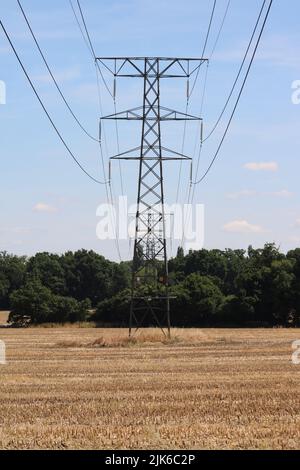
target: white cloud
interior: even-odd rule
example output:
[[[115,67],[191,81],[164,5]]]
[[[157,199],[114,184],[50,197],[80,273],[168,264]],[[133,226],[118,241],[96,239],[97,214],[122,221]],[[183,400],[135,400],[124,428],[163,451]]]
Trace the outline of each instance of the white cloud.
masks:
[[[1,46],[0,49],[0,55],[5,54],[7,54],[9,51],[9,47],[5,46]]]
[[[79,78],[80,76],[80,71],[78,67],[75,67],[66,69],[55,71],[54,70],[53,74],[56,80],[56,81],[61,83],[63,82],[72,81]],[[45,83],[47,84],[52,83],[52,79],[49,73],[47,74],[48,73],[40,75],[36,75],[33,77],[35,81],[37,81],[41,83]]]
[[[278,163],[274,162],[249,162],[251,163],[246,163],[244,166],[244,168],[249,170],[252,171],[267,171],[274,172],[278,171]]]
[[[244,124],[241,122],[234,124],[231,129],[231,135],[241,138],[254,139],[257,141],[274,145],[277,141],[281,145],[285,142],[289,145],[293,140],[296,146],[300,141],[299,124],[299,120],[294,120],[290,119],[286,119],[285,122],[279,123],[266,123],[258,126],[255,124]],[[292,95],[292,89],[290,93]]]
[[[266,231],[260,226],[251,224],[245,220],[236,220],[226,224],[223,226],[223,230],[230,233],[262,233]]]
[[[96,84],[92,83],[82,83],[82,84],[74,86],[70,92],[70,93],[76,101],[82,102],[83,99],[86,105],[88,102],[88,104],[95,103],[95,96],[97,96],[97,88]]]
[[[300,228],[300,218],[296,219],[294,226],[294,228]]]
[[[0,229],[0,233],[17,234],[28,234],[30,233],[30,229],[26,227],[1,227]]]
[[[264,38],[264,40],[259,50],[256,55],[256,61],[259,61],[267,65],[294,68],[299,68],[300,64],[299,53],[297,46],[299,42],[299,35],[287,35],[281,34],[279,35],[270,35]],[[215,59],[227,62],[234,62],[241,61],[244,56],[247,45],[244,41],[236,44],[234,48],[228,49],[215,54]]]
[[[285,35],[282,34],[278,35],[271,35],[265,38],[263,45],[260,49],[257,55],[257,59],[262,61],[271,65],[286,67],[293,67],[298,68],[300,64],[299,53],[297,45],[299,42],[299,35]]]
[[[269,193],[269,195],[281,198],[289,198],[293,196],[293,193],[287,190],[280,190],[282,191],[273,192]]]
[[[57,212],[57,209],[53,206],[48,204],[42,203],[37,203],[33,208],[34,211],[37,212],[48,213],[52,213]]]
[[[257,196],[258,194],[258,192],[254,190],[242,190],[240,191],[235,193],[231,193],[227,194],[227,198],[232,199],[238,199],[242,197],[250,197]]]
[[[253,190],[242,190],[235,193],[229,193],[225,196],[229,199],[233,199],[233,200],[245,197],[268,197],[285,198],[289,198],[293,196],[293,193],[285,189],[283,189],[283,190],[271,192],[260,192]]]

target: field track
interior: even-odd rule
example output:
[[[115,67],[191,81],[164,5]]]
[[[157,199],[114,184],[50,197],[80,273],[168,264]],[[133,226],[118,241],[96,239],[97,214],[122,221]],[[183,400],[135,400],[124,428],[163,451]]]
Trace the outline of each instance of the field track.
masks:
[[[175,330],[174,335],[178,338],[170,344],[161,344],[159,333],[153,330],[142,332],[143,338],[135,344],[126,343],[127,330],[76,328],[52,328],[6,329],[1,328],[0,339],[6,342],[7,364],[0,367],[0,449],[7,449],[158,449],[300,449],[300,367],[291,364],[292,342],[300,337],[300,330]]]

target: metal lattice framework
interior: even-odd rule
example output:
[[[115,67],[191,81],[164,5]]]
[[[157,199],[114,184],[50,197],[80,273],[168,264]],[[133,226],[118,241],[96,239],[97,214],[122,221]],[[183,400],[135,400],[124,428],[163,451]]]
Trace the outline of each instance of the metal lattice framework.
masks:
[[[129,326],[129,336],[134,327],[136,331],[146,323],[153,322],[162,329],[164,334],[170,336],[170,305],[166,229],[166,217],[164,207],[163,161],[172,160],[191,160],[188,156],[162,146],[161,121],[172,121],[201,120],[201,118],[160,106],[160,80],[166,78],[185,78],[189,81],[207,59],[148,57],[121,58],[98,58],[100,64],[108,70],[114,77],[114,94],[116,87],[115,82],[117,77],[143,78],[144,85],[142,106],[101,118],[103,119],[126,120],[136,120],[142,122],[141,142],[140,146],[111,157],[111,160],[119,159],[124,160],[139,160],[139,173],[136,220],[134,250],[132,268],[132,293]]]

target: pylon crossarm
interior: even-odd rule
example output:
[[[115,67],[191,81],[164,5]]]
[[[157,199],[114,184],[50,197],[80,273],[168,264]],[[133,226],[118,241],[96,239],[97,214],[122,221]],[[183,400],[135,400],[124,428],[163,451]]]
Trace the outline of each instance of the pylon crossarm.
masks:
[[[139,78],[150,79],[158,77],[159,78],[187,78],[196,73],[203,64],[209,60],[205,58],[187,58],[149,57],[99,57],[95,59],[105,67],[108,72],[115,77],[132,78]],[[155,69],[155,65],[160,64],[166,63],[161,70]],[[143,65],[147,64],[148,66],[147,71],[139,66],[140,62]],[[192,63],[194,65],[191,70]]]
[[[201,58],[136,57],[103,57],[97,59],[114,78],[115,84],[117,77],[138,77],[143,79],[143,102],[141,106],[103,117],[102,119],[141,121],[141,139],[140,146],[112,156],[109,160],[139,160],[139,177],[138,181],[135,237],[132,270],[132,289],[129,325],[129,334],[132,335],[132,329],[151,324],[151,319],[162,331],[166,337],[165,326],[170,337],[170,300],[169,283],[166,234],[166,215],[164,211],[165,198],[164,194],[163,163],[167,161],[192,161],[190,157],[174,150],[165,147],[162,143],[161,123],[165,121],[202,121],[199,117],[161,106],[160,101],[160,80],[168,78],[186,78],[188,95],[189,78],[198,71],[201,66],[207,59]],[[154,293],[141,295],[140,286],[147,287]]]
[[[139,113],[137,112],[141,110],[145,112],[148,121],[154,121],[158,120],[163,121],[200,121],[203,119],[200,117],[184,113],[179,111],[164,107],[160,107],[160,115],[158,115],[159,109],[157,105],[153,106],[148,105],[144,107],[138,107],[123,111],[118,113],[105,116],[101,117],[100,120],[143,120],[144,116],[143,112]],[[156,114],[153,116],[148,116],[148,115],[151,110]],[[166,112],[162,115],[161,111]]]

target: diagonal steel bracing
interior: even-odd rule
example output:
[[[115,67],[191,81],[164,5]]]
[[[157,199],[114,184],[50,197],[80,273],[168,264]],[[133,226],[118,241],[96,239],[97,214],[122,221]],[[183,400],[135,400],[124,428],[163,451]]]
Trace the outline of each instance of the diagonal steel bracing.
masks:
[[[128,120],[139,120],[142,124],[140,147],[135,148],[111,157],[112,159],[139,160],[139,174],[134,249],[132,267],[132,290],[129,325],[129,335],[143,326],[153,324],[161,328],[164,334],[170,336],[171,323],[166,234],[166,215],[164,211],[164,201],[163,164],[164,160],[192,160],[176,151],[162,147],[161,121],[169,121],[200,120],[201,118],[160,106],[160,80],[166,78],[185,78],[189,80],[207,59],[172,58],[156,57],[122,57],[120,58],[98,58],[99,63],[104,67],[114,76],[114,81],[118,77],[138,77],[143,78],[143,106],[101,118],[105,119]]]

